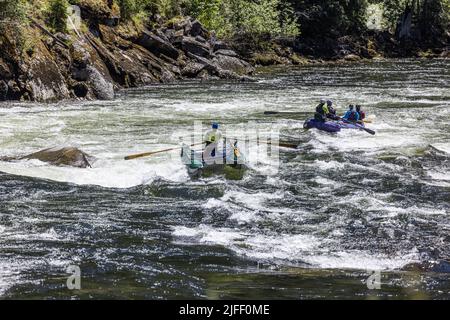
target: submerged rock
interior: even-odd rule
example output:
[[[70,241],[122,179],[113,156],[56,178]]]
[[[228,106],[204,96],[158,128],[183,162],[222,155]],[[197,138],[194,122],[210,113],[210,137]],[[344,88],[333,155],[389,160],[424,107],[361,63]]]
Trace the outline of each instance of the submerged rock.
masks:
[[[352,62],[361,60],[361,57],[357,55],[353,54],[348,54],[343,57],[343,60],[347,61],[351,61]]]
[[[425,272],[427,272],[450,273],[450,261],[446,260],[440,260],[436,261],[429,261],[413,263],[408,264],[401,269],[404,271]]]
[[[35,153],[27,155],[18,159],[19,160],[27,159],[30,160],[34,159],[51,164],[57,166],[69,166],[73,167],[84,168],[91,167],[90,161],[92,160],[92,157],[80,150],[76,148],[70,147],[60,148],[62,149],[54,148],[46,149]]]

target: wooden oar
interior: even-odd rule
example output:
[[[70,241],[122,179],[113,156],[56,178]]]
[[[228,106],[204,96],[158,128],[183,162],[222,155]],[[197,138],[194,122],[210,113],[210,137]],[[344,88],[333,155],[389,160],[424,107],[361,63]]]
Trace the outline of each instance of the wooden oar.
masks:
[[[276,145],[280,147],[290,148],[295,149],[297,149],[298,145],[284,142],[280,142],[277,144],[271,141],[270,141],[250,140],[234,138],[228,138],[231,139],[242,141],[245,141],[261,143],[272,145]]]
[[[172,151],[182,149],[182,147],[174,147],[176,148],[172,148],[161,150],[150,152],[143,153],[132,155],[127,156],[123,159],[127,160],[131,160],[144,157],[150,156],[156,154]],[[194,144],[189,145],[192,147],[193,146],[202,145],[204,142],[200,143]]]

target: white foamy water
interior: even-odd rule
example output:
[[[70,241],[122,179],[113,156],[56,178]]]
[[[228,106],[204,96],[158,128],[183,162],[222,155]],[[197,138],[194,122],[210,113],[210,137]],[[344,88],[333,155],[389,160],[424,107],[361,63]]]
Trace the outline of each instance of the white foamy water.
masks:
[[[286,260],[293,264],[306,264],[316,268],[345,269],[382,270],[388,270],[399,269],[409,263],[418,261],[419,256],[416,250],[406,253],[399,253],[395,255],[372,254],[368,252],[356,250],[352,251],[340,251],[334,252],[326,248],[327,240],[321,240],[313,236],[299,234],[295,235],[279,234],[275,236],[263,235],[254,234],[250,232],[239,232],[235,229],[221,228],[215,228],[203,225],[196,228],[178,227],[174,227],[173,235],[177,241],[200,243],[210,245],[220,245],[232,250],[239,254],[258,260],[264,261],[279,260]]]
[[[203,275],[252,269],[256,262],[277,266],[324,269],[353,269],[344,273],[358,276],[361,270],[399,270],[413,261],[428,267],[430,261],[449,259],[450,253],[448,242],[450,166],[448,160],[449,129],[448,62],[429,60],[422,62],[401,60],[293,68],[278,74],[263,74],[257,83],[192,82],[152,86],[120,93],[114,102],[65,102],[58,104],[0,104],[0,156],[21,156],[51,147],[76,147],[96,158],[92,168],[55,167],[39,161],[0,162],[0,295],[16,297],[22,292],[38,297],[60,297],[68,294],[53,283],[66,282],[65,264],[76,262],[91,273],[91,288],[109,286],[104,297],[119,298],[132,287],[135,298],[207,297],[209,282]],[[219,122],[227,137],[243,138],[258,134],[262,141],[278,138],[300,145],[298,149],[270,149],[267,144],[238,142],[249,161],[250,168],[241,180],[228,180],[219,175],[197,180],[190,179],[177,150],[131,161],[123,160],[126,155],[179,147],[182,142],[195,143],[215,120]],[[359,130],[343,130],[336,134],[303,129],[304,121],[313,116],[315,107],[321,98],[333,99],[340,115],[352,104],[361,103],[372,120],[367,127],[376,131],[374,136]],[[277,293],[292,297],[290,283],[278,277],[269,284],[254,278],[256,287],[281,289]],[[297,115],[263,115],[267,110],[297,112]],[[98,291],[87,288],[81,294],[97,297]],[[436,294],[435,282],[423,284]],[[195,124],[204,124],[199,132],[194,132]],[[338,293],[347,299],[355,293]],[[135,289],[129,279],[140,281]],[[388,286],[387,295],[396,290]]]

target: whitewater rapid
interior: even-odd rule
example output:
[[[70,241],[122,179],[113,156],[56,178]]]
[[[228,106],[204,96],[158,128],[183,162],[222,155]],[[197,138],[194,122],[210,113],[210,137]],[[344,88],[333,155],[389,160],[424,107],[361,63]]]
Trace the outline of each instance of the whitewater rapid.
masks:
[[[86,266],[92,277],[109,284],[120,279],[109,279],[112,270],[125,272],[130,281],[157,282],[162,287],[142,292],[145,297],[177,297],[178,292],[184,292],[182,297],[204,296],[206,291],[201,272],[227,272],[233,274],[253,267],[255,263],[288,268],[397,271],[411,264],[449,259],[450,209],[450,83],[449,62],[444,60],[417,61],[397,60],[270,70],[259,73],[257,83],[193,82],[154,86],[121,92],[113,102],[63,102],[55,104],[0,103],[0,156],[23,155],[54,146],[74,146],[96,158],[91,169],[55,167],[39,161],[0,162],[0,258],[0,286],[6,295],[22,288],[38,294],[40,289],[53,290],[43,274],[47,268],[57,275],[71,260]],[[219,176],[194,181],[190,179],[177,151],[126,162],[123,157],[131,154],[177,147],[200,133],[193,129],[201,123],[203,133],[213,121],[218,121],[227,135],[240,138],[257,131],[265,139],[274,135],[299,144],[298,149],[273,149],[267,154],[267,146],[248,144],[248,157],[253,161],[242,181],[229,181]],[[360,103],[374,121],[366,125],[377,133],[373,136],[363,131],[345,130],[335,134],[303,129],[303,121],[313,115],[314,107],[321,98],[332,98],[341,114],[348,104]],[[297,116],[264,116],[266,110],[298,112]]]

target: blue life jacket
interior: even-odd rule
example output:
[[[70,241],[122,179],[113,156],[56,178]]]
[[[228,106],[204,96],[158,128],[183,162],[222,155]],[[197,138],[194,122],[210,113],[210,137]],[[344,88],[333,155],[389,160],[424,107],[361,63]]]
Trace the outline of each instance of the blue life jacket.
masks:
[[[358,112],[357,112],[353,110],[348,110],[343,117],[345,119],[349,121],[357,121],[359,120],[359,116]]]

